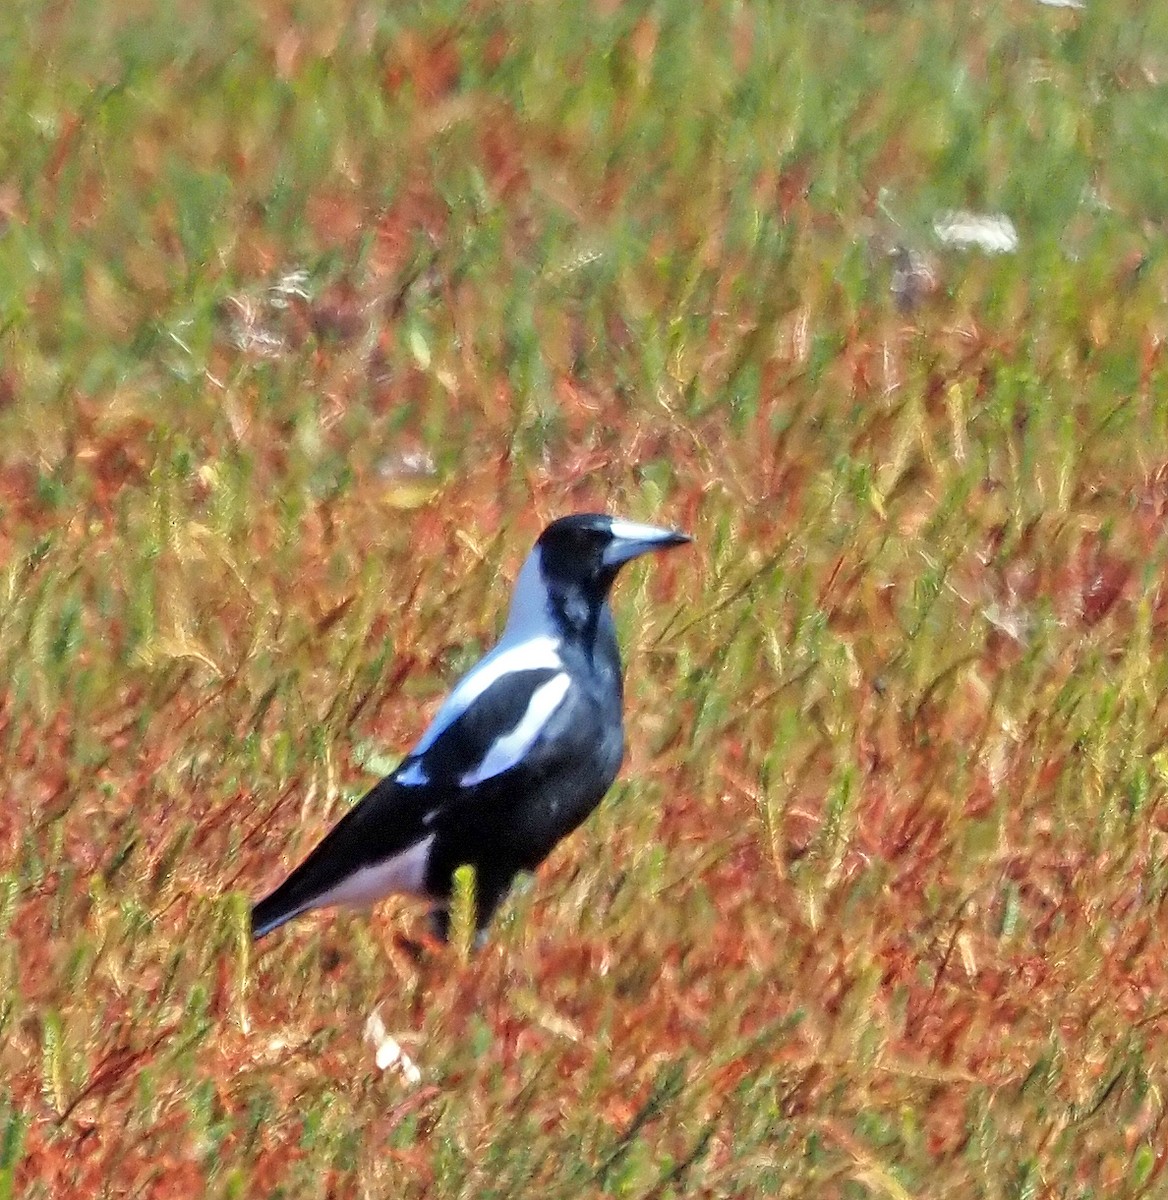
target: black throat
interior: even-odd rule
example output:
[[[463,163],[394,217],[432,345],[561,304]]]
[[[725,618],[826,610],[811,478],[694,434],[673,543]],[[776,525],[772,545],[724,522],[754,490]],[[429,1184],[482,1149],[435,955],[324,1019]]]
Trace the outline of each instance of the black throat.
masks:
[[[612,576],[596,583],[573,580],[551,580],[548,587],[550,611],[565,640],[579,647],[590,663],[595,661],[596,653],[609,638],[611,619],[607,612],[606,599],[612,580]]]
[[[579,684],[591,695],[610,721],[620,726],[623,697],[623,673],[614,619],[605,596],[580,587],[569,585],[549,588],[550,613],[562,636],[560,654]]]

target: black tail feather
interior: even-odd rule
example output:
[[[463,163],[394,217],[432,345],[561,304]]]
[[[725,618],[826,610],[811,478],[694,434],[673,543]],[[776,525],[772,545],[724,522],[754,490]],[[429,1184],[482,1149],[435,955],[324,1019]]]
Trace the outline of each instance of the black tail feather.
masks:
[[[254,905],[251,914],[252,939],[258,940],[295,917],[315,907],[322,896],[354,870],[399,853],[428,832],[424,823],[425,802],[409,793],[404,796],[390,778],[383,781],[369,792],[355,808],[350,810],[282,884]]]
[[[293,903],[291,905],[285,895],[287,885],[283,885],[256,903],[251,909],[251,931],[253,940],[258,940],[293,918],[302,910]]]

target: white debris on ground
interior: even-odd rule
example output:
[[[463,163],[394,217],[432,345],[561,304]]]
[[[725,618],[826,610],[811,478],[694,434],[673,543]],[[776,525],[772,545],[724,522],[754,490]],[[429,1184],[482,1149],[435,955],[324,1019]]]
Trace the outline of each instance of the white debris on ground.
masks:
[[[256,358],[273,359],[281,357],[291,349],[283,327],[284,314],[296,304],[307,303],[312,299],[309,271],[300,268],[287,271],[272,285],[260,289],[254,288],[226,298],[223,308],[229,335],[237,349]]]
[[[261,304],[246,296],[232,296],[227,299],[230,335],[235,347],[244,353],[260,358],[278,358],[288,350],[284,336],[266,323],[267,314]]]
[[[987,605],[982,611],[986,620],[996,629],[1009,637],[1020,645],[1025,646],[1029,644],[1036,620],[1017,606],[1004,605],[995,602]]]
[[[380,476],[387,479],[405,476],[430,478],[436,476],[438,472],[434,457],[424,450],[405,450],[387,455],[378,460],[375,469]]]
[[[966,211],[954,210],[941,213],[934,221],[934,232],[939,241],[946,245],[962,249],[978,249],[988,253],[1014,253],[1019,247],[1019,236],[1013,222],[1004,214],[982,214]]]
[[[1085,7],[1083,0],[1038,0],[1038,3],[1048,7],[1074,9],[1079,10]]]
[[[395,1068],[408,1084],[415,1085],[420,1083],[422,1077],[420,1069],[395,1038],[386,1031],[379,1009],[375,1009],[370,1013],[365,1026],[365,1036],[374,1048],[375,1065],[381,1070]]]
[[[297,300],[307,301],[313,298],[308,286],[310,277],[307,270],[300,268],[286,272],[277,282],[268,289],[268,295],[273,308],[287,308],[290,302]]]

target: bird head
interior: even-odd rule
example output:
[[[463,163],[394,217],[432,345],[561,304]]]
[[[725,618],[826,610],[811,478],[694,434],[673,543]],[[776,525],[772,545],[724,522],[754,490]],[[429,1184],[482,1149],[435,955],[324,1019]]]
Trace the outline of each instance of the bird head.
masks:
[[[690,536],[670,530],[631,522],[601,514],[584,513],[567,516],[553,521],[543,532],[538,540],[545,577],[577,581],[581,584],[601,585],[606,592],[620,567],[640,555],[691,542]]]
[[[504,638],[511,642],[568,628],[586,636],[593,630],[620,566],[643,554],[691,542],[689,535],[598,514],[575,514],[555,520],[544,529],[517,580]]]
[[[627,521],[601,514],[575,514],[554,520],[543,532],[537,542],[542,573],[552,593],[578,591],[594,604],[603,603],[619,570],[624,564],[641,555],[687,543],[691,540],[687,535],[670,530]]]

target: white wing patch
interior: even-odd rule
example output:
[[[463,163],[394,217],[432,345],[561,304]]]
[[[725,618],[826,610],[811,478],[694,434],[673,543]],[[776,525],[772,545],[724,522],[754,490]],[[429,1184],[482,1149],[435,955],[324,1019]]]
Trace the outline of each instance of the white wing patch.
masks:
[[[472,703],[500,678],[511,673],[539,669],[561,669],[563,665],[558,653],[559,640],[548,636],[535,636],[519,642],[510,642],[506,637],[488,654],[457,684],[439,710],[432,723],[414,749],[411,756],[422,756],[443,732],[466,711]]]
[[[563,664],[559,654],[561,635],[550,609],[548,589],[543,574],[540,548],[536,546],[526,559],[517,578],[506,624],[499,643],[459,681],[439,709],[434,719],[411,753],[411,757],[423,756],[441,735],[493,684],[508,674],[532,670],[562,670]],[[426,782],[424,769],[410,766],[397,780],[407,786],[415,786]],[[514,738],[518,732],[516,728],[507,737]],[[562,692],[555,703],[562,699]]]
[[[393,778],[394,783],[405,786],[422,786],[429,783],[429,778],[422,766],[420,761],[412,761],[405,769],[398,772]]]
[[[569,676],[561,672],[535,689],[523,716],[515,727],[492,743],[478,767],[460,777],[461,786],[469,787],[502,773],[516,765],[532,746],[557,708],[562,702],[571,684]]]
[[[425,895],[425,878],[430,849],[435,835],[431,834],[398,854],[381,862],[362,867],[307,904],[304,909],[339,905],[366,906],[392,894]]]

